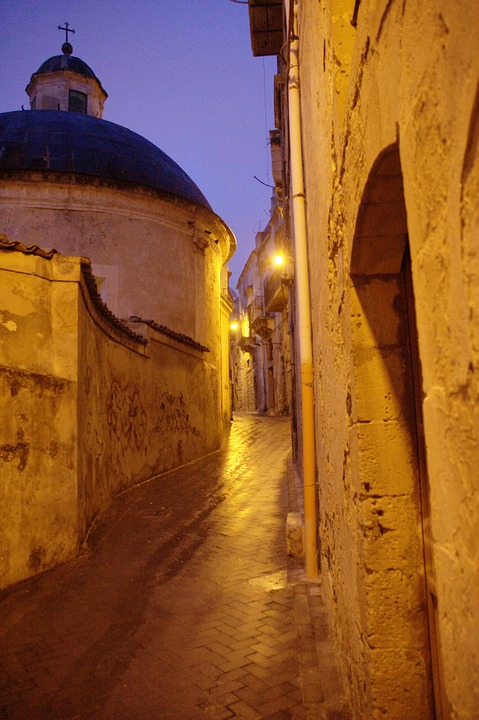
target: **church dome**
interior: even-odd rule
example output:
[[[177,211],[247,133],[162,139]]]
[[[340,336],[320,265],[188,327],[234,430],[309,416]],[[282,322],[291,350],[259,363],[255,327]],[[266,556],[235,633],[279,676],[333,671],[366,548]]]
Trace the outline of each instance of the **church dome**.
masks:
[[[94,78],[98,80],[93,71],[84,61],[77,57],[66,54],[51,57],[41,65],[34,75],[44,74],[57,71],[68,70],[82,75],[86,77]]]
[[[89,65],[80,58],[73,56],[73,47],[67,40],[62,46],[63,55],[56,55],[43,62],[37,71],[33,73],[26,88],[32,110],[65,110],[102,118],[104,102],[109,97],[98,78]]]
[[[75,174],[146,187],[181,198],[211,210],[209,203],[191,178],[167,155],[155,145],[136,133],[114,123],[87,115],[58,110],[33,110],[11,112],[0,114],[0,174],[6,171],[31,171],[46,170]],[[52,58],[44,63],[43,67],[57,58]]]

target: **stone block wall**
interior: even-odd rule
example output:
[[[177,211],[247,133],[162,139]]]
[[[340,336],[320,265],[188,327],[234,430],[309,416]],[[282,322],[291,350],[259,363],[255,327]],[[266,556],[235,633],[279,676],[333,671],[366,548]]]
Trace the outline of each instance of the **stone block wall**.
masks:
[[[475,718],[479,701],[479,657],[473,639],[479,637],[478,575],[479,457],[478,230],[479,59],[476,48],[479,25],[479,5],[467,1],[426,3],[302,0],[299,4],[302,121],[312,302],[321,568],[354,715],[358,718],[432,717],[432,675],[436,718]],[[410,252],[412,302],[405,300],[404,275],[406,253]],[[407,323],[417,335],[417,364],[403,335]],[[357,8],[356,30],[348,23]]]

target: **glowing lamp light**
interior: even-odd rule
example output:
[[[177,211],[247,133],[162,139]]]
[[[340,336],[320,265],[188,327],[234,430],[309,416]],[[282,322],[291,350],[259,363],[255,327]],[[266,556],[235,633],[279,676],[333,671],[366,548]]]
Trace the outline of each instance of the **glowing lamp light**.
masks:
[[[232,321],[230,324],[230,330],[235,331],[238,329],[239,325],[240,324],[236,321]]]
[[[280,254],[276,254],[273,258],[273,261],[275,265],[279,267],[283,265],[285,260],[284,255]]]

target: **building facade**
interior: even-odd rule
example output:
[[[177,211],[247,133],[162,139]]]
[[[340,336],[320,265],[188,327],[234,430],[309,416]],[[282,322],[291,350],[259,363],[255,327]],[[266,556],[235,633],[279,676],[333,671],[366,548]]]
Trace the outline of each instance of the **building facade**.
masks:
[[[320,513],[315,524],[319,569],[340,662],[355,718],[427,718],[472,720],[479,706],[479,576],[479,474],[479,342],[479,180],[478,128],[479,124],[479,6],[471,0],[406,3],[395,0],[249,1],[253,53],[278,55],[278,75],[275,80],[276,118],[283,156],[283,206],[286,219],[291,218],[295,263],[295,295],[303,282],[309,283],[314,401],[312,421],[305,417],[302,401],[295,405],[303,463],[313,460],[316,471],[314,489]],[[304,178],[304,222],[307,244],[307,277],[300,271],[298,213],[291,211],[298,194],[291,182],[298,163]],[[304,437],[312,431],[315,443],[304,446]],[[297,93],[300,123],[295,115]]]
[[[117,492],[218,449],[231,416],[231,391],[229,379],[229,316],[232,310],[226,263],[236,247],[234,236],[187,174],[166,154],[142,137],[101,117],[106,94],[92,70],[64,43],[63,53],[44,62],[27,85],[32,110],[0,114],[0,402],[3,421],[0,431],[0,588],[74,557],[91,523]]]
[[[288,298],[292,277],[289,245],[286,241],[285,224],[281,207],[275,194],[272,203],[270,218],[264,230],[256,235],[255,248],[248,259],[237,283],[238,298],[235,318],[237,326],[232,332],[232,358],[234,397],[234,410],[254,410],[267,415],[289,415],[292,398],[292,371],[290,357],[291,331]]]

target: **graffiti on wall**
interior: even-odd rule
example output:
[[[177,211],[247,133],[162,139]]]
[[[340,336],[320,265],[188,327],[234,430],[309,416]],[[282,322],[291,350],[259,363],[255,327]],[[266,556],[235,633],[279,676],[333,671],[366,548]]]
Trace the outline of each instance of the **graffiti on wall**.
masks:
[[[139,389],[133,383],[121,384],[119,380],[113,379],[110,386],[107,399],[107,414],[110,431],[122,444],[137,450],[143,447],[146,441],[147,431],[147,413],[141,400]],[[174,395],[165,390],[157,388],[157,392],[149,411],[153,431],[157,433],[199,437],[201,433],[191,420],[186,403],[182,394]]]
[[[146,436],[147,422],[146,414],[141,401],[138,388],[131,383],[129,383],[122,387],[117,380],[113,380],[110,387],[107,406],[108,410],[108,422],[111,432],[120,440],[126,441],[127,445],[134,449],[140,449],[144,444]]]
[[[158,418],[155,428],[156,431],[163,432],[167,430],[171,432],[186,434],[191,434],[195,436],[200,436],[199,430],[191,423],[188,411],[182,395],[175,396],[165,391],[158,394],[157,403]]]

